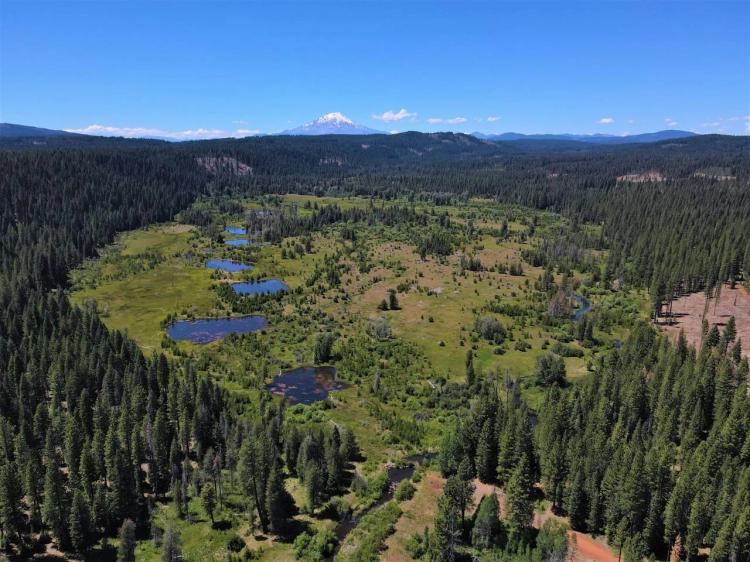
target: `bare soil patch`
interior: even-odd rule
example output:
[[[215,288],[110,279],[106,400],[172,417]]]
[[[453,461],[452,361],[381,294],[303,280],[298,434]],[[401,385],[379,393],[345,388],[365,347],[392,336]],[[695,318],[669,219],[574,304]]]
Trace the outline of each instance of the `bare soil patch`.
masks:
[[[680,331],[684,332],[687,342],[700,349],[702,332],[702,323],[704,316],[709,325],[717,325],[722,331],[731,316],[735,317],[737,329],[737,338],[741,338],[743,345],[743,355],[750,358],[750,295],[746,289],[738,284],[736,289],[731,289],[728,285],[724,285],[718,298],[708,299],[708,304],[704,293],[695,293],[681,297],[673,302],[672,309],[674,320],[673,325],[663,324],[661,319],[659,326],[674,342],[678,338]]]
[[[617,177],[617,182],[642,183],[652,182],[653,183],[663,182],[667,178],[657,171],[650,171],[643,173],[633,173],[620,176]]]
[[[187,224],[174,224],[168,225],[163,227],[163,231],[168,233],[175,234],[183,234],[194,230],[197,228],[193,225]]]
[[[253,174],[253,168],[250,166],[234,158],[227,156],[216,157],[208,156],[202,156],[195,159],[197,163],[202,166],[210,173],[215,175],[222,174],[226,174],[238,176],[249,176]]]
[[[618,558],[610,549],[603,538],[595,539],[591,536],[574,531],[569,531],[569,541],[573,551],[570,559],[574,562],[618,562]]]

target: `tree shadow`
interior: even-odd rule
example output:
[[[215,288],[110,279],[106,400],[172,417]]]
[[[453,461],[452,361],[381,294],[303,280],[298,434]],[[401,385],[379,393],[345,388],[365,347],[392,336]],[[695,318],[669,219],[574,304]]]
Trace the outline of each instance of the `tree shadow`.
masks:
[[[211,524],[212,529],[223,531],[230,529],[232,526],[230,522],[226,520],[218,520],[214,522]]]

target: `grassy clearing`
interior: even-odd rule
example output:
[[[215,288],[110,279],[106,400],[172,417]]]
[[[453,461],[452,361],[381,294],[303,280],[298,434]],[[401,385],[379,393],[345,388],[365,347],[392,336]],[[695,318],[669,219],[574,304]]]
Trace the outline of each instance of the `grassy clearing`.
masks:
[[[424,474],[422,479],[416,486],[416,493],[412,499],[401,503],[403,514],[395,525],[395,532],[385,542],[385,549],[380,558],[383,562],[404,562],[412,560],[405,548],[405,543],[413,533],[423,533],[425,527],[431,528],[437,509],[437,500],[442,494],[444,481],[437,472],[429,471]]]

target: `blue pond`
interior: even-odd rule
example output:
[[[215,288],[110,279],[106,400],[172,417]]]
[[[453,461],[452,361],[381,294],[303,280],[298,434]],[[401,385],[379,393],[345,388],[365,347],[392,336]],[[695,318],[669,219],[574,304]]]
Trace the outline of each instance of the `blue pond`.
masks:
[[[248,270],[253,268],[252,265],[236,262],[230,260],[214,259],[206,261],[206,267],[213,269],[219,269],[224,271],[233,272]]]
[[[245,238],[240,238],[242,239],[229,239],[225,241],[226,244],[232,246],[242,246],[246,245],[250,243],[250,240]]]
[[[242,317],[192,320],[194,321],[182,320],[176,321],[167,328],[167,333],[171,339],[181,341],[190,341],[196,343],[204,344],[221,339],[232,334],[242,334],[257,331],[266,327],[267,323],[265,316],[244,316]]]
[[[289,287],[284,283],[277,279],[269,279],[252,283],[250,282],[237,283],[232,285],[233,289],[238,294],[243,295],[274,294],[288,291]]]
[[[574,298],[578,306],[575,310],[574,315],[574,321],[578,322],[582,320],[584,315],[591,309],[591,305],[589,301],[584,297],[580,295],[574,295]]]
[[[239,227],[233,227],[229,226],[225,228],[225,231],[231,234],[236,235],[244,235],[247,233],[245,228]]]
[[[346,384],[336,379],[336,370],[332,367],[301,367],[280,373],[274,378],[271,384],[266,385],[267,390],[278,395],[285,396],[290,403],[308,405],[327,398],[329,392],[346,388]]]

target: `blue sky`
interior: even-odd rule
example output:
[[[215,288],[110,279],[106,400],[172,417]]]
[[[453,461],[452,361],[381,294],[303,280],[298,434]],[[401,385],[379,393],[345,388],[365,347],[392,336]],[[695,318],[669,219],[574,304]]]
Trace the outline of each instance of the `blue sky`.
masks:
[[[184,138],[271,133],[309,121],[324,113],[339,111],[357,122],[380,130],[440,130],[502,132],[632,133],[671,128],[738,134],[750,133],[750,2],[692,1],[503,2],[330,2],[66,1],[47,2],[3,0],[0,6],[0,121],[59,128],[130,134],[175,134]]]

